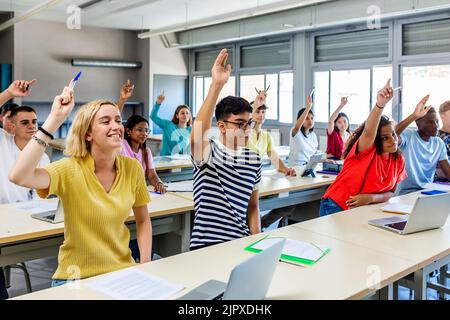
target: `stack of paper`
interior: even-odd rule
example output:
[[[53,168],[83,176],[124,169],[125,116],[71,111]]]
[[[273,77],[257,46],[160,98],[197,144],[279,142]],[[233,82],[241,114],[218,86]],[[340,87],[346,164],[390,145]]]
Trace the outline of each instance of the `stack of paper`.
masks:
[[[311,265],[315,263],[319,260],[325,255],[331,251],[328,247],[322,245],[318,245],[313,243],[304,242],[296,240],[286,239],[286,241],[280,259],[284,261],[300,263],[304,264]],[[280,240],[279,238],[271,237],[273,238],[266,237],[254,243],[246,248],[245,249],[252,252],[260,252],[270,247]]]
[[[381,208],[383,210],[382,211],[391,213],[404,214],[409,214],[412,212],[413,206],[413,205],[404,204],[400,203],[391,203]]]
[[[171,192],[193,192],[193,180],[188,180],[184,181],[169,183],[167,185],[166,191]]]
[[[88,283],[87,286],[96,291],[116,299],[125,300],[159,300],[166,299],[180,291],[184,288],[183,286],[171,283],[141,271],[134,268],[131,268],[115,272]]]

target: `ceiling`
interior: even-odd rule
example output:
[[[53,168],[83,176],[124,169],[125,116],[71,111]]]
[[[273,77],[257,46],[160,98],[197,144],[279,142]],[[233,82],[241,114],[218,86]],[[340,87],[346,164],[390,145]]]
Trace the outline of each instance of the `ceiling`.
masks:
[[[68,8],[72,5],[82,6],[92,4],[81,11],[81,26],[91,26],[141,31],[146,30],[168,30],[172,28],[185,29],[221,22],[243,17],[283,10],[297,6],[313,4],[332,0],[225,0],[100,0],[55,0],[51,6],[32,16],[33,19],[64,22],[69,18]],[[0,0],[0,11],[13,11],[17,17],[34,7],[49,2],[45,0]]]

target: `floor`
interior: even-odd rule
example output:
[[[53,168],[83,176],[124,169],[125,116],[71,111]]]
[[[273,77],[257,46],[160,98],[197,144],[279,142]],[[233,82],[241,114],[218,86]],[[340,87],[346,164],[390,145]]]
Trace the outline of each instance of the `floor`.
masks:
[[[51,284],[51,278],[57,266],[57,259],[56,258],[48,258],[31,261],[26,263],[27,268],[30,274],[32,289],[34,291],[50,288]],[[8,290],[10,298],[25,294],[27,294],[23,273],[20,269],[12,269],[11,274],[11,286]],[[407,288],[401,287],[399,289],[399,300],[411,300],[410,292]],[[438,295],[434,290],[428,289],[429,299],[432,300],[438,300]],[[450,300],[450,296],[446,295],[446,300]],[[450,281],[447,281],[448,286]],[[432,280],[436,282],[436,279]]]

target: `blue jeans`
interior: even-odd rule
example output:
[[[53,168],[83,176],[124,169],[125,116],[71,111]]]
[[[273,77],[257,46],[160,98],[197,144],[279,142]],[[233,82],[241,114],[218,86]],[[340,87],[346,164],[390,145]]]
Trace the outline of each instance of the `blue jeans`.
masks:
[[[343,209],[334,201],[330,198],[326,198],[328,199],[322,199],[320,205],[320,209],[319,214],[321,217],[340,212],[341,211],[343,211]]]

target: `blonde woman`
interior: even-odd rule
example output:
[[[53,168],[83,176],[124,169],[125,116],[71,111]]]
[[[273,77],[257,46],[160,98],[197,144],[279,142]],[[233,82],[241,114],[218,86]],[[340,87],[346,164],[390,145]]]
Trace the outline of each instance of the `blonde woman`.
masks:
[[[150,201],[146,186],[143,171],[138,161],[119,155],[124,129],[122,125],[119,109],[114,103],[104,100],[97,100],[82,106],[76,115],[67,139],[66,158],[52,163],[45,168],[37,168],[37,164],[52,136],[70,114],[74,106],[73,91],[70,86],[64,88],[62,94],[55,97],[50,114],[41,128],[24,149],[10,172],[10,180],[17,184],[38,190],[38,194],[43,197],[53,194],[58,196],[64,207],[65,222],[64,241],[59,251],[58,261],[59,265],[53,277],[52,287],[66,283],[68,280],[81,279],[129,267],[134,264],[129,247],[130,233],[125,223],[132,208],[136,220],[138,244],[141,254],[140,263],[150,262],[152,239],[151,223],[148,214],[147,205]]]

